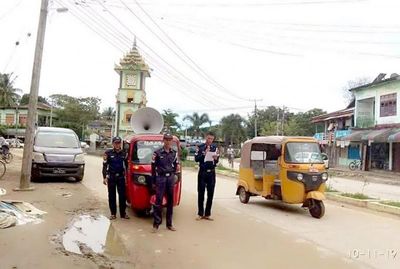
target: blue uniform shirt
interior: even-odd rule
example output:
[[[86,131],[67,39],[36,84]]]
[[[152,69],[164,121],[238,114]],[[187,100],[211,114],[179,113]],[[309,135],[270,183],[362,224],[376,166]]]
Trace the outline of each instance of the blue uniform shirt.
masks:
[[[122,150],[117,152],[117,151],[113,149],[109,149],[104,153],[103,160],[103,168],[102,170],[103,178],[106,178],[107,175],[113,175],[118,174],[123,175],[127,166],[127,157],[126,152]]]
[[[209,161],[205,162],[205,157],[207,146],[205,143],[200,145],[199,145],[196,151],[195,156],[195,161],[200,163],[199,164],[200,170],[205,170],[214,169],[217,164],[219,160],[219,156],[216,160],[212,161]],[[215,152],[217,151],[217,147],[213,144],[210,145],[210,150],[211,152]]]
[[[177,171],[177,165],[179,162],[178,153],[174,150],[172,148],[167,152],[163,146],[162,148],[158,150],[153,153],[152,164],[152,175],[153,177],[157,175],[163,175],[167,173],[176,173]]]

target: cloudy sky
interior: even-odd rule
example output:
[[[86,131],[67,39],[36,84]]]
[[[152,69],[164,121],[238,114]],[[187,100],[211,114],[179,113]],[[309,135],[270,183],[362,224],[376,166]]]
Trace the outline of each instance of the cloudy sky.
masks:
[[[261,108],[270,105],[289,107],[293,112],[304,111],[317,107],[331,112],[346,106],[342,90],[348,81],[366,77],[372,80],[380,73],[400,73],[400,23],[398,19],[399,1],[391,0],[147,0],[50,0],[39,95],[46,96],[57,93],[63,93],[75,96],[99,96],[102,100],[102,107],[113,106],[118,85],[118,75],[113,69],[125,52],[129,51],[135,34],[139,50],[153,70],[146,86],[148,105],[160,110],[169,108],[183,115],[195,112],[207,112],[215,122],[225,115],[236,112],[244,116],[253,111],[254,103],[248,99],[261,99],[258,104]],[[15,85],[25,92],[29,92],[40,4],[40,0],[0,0],[0,72],[13,73],[16,77]]]

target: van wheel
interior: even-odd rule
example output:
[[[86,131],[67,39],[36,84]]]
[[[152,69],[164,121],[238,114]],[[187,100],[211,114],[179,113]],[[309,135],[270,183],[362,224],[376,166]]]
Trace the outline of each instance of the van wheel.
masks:
[[[81,182],[83,180],[83,176],[80,176],[75,178],[76,182]]]
[[[250,193],[246,191],[244,187],[240,186],[238,190],[239,198],[242,203],[247,204],[249,201],[250,197]]]
[[[31,173],[31,182],[38,182],[40,178],[40,177],[36,175],[33,173]]]
[[[312,200],[310,204],[309,211],[312,217],[317,218],[319,219],[323,217],[325,212],[325,207],[322,201],[316,200]]]

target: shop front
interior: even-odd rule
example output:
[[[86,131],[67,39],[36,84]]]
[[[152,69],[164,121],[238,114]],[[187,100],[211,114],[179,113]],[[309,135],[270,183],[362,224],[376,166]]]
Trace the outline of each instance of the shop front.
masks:
[[[387,170],[392,171],[400,172],[400,129],[396,128],[387,129],[374,137],[373,142],[371,148],[371,169]]]
[[[396,172],[400,172],[400,129],[395,129],[388,137],[388,139],[387,139],[391,148],[392,148],[391,153],[390,163],[391,169],[389,169]]]

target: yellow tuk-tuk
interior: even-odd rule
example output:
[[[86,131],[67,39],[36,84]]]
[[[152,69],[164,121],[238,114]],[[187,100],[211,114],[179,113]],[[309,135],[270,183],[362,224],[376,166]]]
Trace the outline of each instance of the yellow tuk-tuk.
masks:
[[[318,143],[315,139],[308,137],[297,137],[267,136],[265,137],[257,137],[245,142],[241,150],[241,161],[239,173],[238,187],[236,193],[242,203],[248,203],[250,196],[261,196],[267,199],[279,200],[291,204],[303,204],[302,206],[308,208],[311,215],[316,218],[320,218],[324,215],[325,209],[323,202],[324,198],[325,184],[328,178]]]

